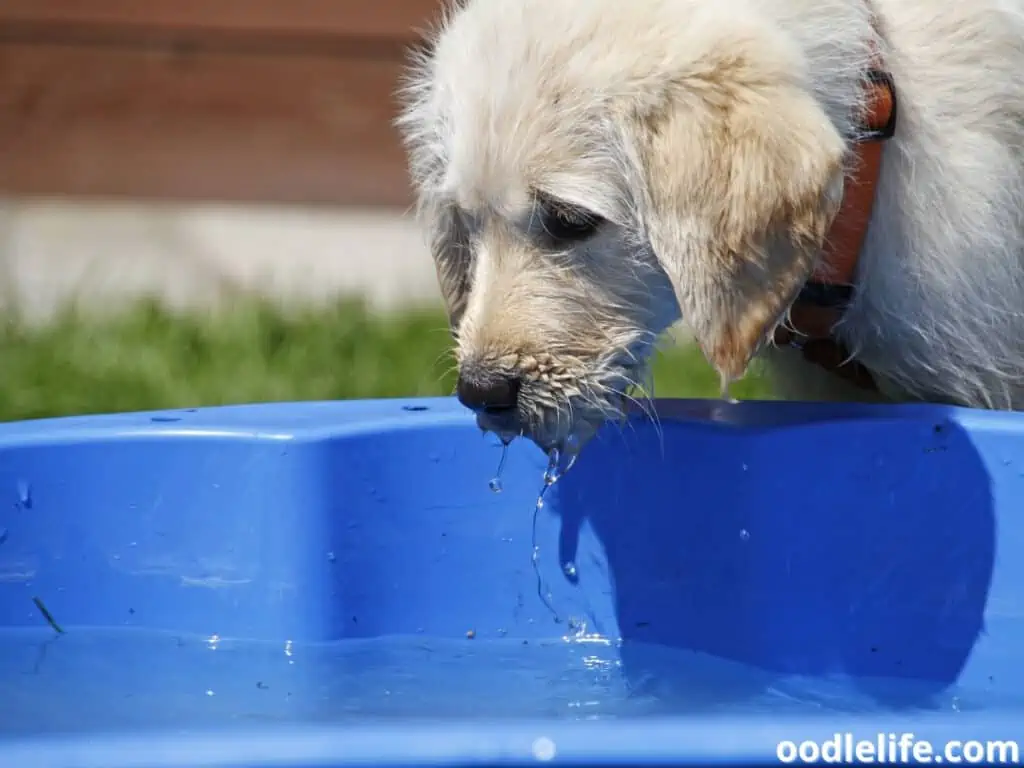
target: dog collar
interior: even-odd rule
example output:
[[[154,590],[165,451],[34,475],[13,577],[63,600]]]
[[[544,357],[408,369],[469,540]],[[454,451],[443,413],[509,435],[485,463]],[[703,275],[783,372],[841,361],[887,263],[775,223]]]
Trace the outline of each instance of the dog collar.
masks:
[[[896,92],[892,76],[879,66],[867,72],[865,109],[855,147],[855,170],[844,181],[842,204],[828,234],[821,264],[805,285],[791,309],[788,323],[775,331],[774,340],[777,345],[800,347],[806,359],[866,389],[877,389],[876,383],[868,369],[850,356],[847,349],[834,335],[834,329],[854,295],[857,265],[872,213],[881,166],[883,142],[893,137],[896,128],[897,108]]]

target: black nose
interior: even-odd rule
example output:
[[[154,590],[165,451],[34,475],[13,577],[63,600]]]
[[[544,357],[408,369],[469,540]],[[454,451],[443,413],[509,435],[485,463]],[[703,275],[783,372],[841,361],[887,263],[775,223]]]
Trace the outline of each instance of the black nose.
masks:
[[[482,373],[472,370],[463,370],[459,376],[457,384],[457,397],[463,405],[475,411],[501,412],[516,408],[521,381],[517,377],[501,374]]]

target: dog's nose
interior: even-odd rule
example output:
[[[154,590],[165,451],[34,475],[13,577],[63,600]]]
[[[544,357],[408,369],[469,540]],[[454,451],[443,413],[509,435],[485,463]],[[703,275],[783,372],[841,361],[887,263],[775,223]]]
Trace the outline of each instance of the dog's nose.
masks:
[[[460,373],[457,384],[457,398],[463,405],[475,411],[500,412],[516,409],[520,387],[519,377],[503,374],[484,374],[471,370],[465,370]]]

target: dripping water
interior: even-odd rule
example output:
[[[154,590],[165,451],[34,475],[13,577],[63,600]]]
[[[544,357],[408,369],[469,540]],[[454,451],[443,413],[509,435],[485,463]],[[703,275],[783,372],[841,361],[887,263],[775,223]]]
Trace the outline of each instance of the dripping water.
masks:
[[[547,492],[574,464],[579,453],[578,440],[571,438],[560,448],[553,448],[548,454],[548,463],[543,475],[543,483],[538,495],[532,517],[531,548],[531,561],[536,579],[538,597],[552,615],[556,623],[561,623],[561,619],[552,603],[552,597],[540,569],[540,547],[538,543],[537,527],[540,513],[544,506]],[[502,439],[502,452],[495,474],[487,484],[492,493],[501,493],[503,489],[502,475],[506,463],[510,440]],[[575,581],[578,577],[575,563],[570,562],[562,565],[562,573],[571,581]]]
[[[734,398],[731,394],[731,388],[733,383],[732,379],[722,374],[720,380],[720,399],[731,405],[735,405],[739,403],[738,399]]]
[[[549,461],[543,476],[543,484],[541,488],[534,508],[532,521],[531,560],[536,580],[538,596],[542,602],[552,615],[556,623],[561,623],[561,618],[552,603],[552,596],[547,586],[540,569],[540,548],[537,538],[537,528],[540,511],[543,509],[547,492],[563,475],[571,469],[578,455],[576,451],[571,449],[575,447],[574,441],[569,443],[570,452],[556,448],[552,449],[548,455]],[[572,568],[572,574],[575,575],[575,564],[570,564]]]

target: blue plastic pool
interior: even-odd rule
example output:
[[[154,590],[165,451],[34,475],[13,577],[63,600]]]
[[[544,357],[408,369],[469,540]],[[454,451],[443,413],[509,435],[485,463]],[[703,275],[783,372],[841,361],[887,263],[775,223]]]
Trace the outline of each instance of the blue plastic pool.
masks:
[[[451,765],[574,762],[580,764],[778,764],[778,744],[913,733],[916,741],[1019,739],[1024,703],[1024,416],[927,406],[858,406],[662,401],[658,420],[608,426],[535,508],[547,459],[529,443],[512,443],[498,494],[490,488],[502,450],[453,399],[428,399],[248,406],[0,424],[0,590],[0,766],[204,766]]]

